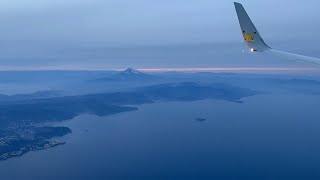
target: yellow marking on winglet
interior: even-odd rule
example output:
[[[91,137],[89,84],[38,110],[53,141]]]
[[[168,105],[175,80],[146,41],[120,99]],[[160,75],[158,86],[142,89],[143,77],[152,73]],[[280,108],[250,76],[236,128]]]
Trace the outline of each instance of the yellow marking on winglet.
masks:
[[[246,42],[250,42],[254,41],[254,37],[256,33],[257,32],[255,32],[251,34],[249,34],[244,31],[243,30],[243,35]]]

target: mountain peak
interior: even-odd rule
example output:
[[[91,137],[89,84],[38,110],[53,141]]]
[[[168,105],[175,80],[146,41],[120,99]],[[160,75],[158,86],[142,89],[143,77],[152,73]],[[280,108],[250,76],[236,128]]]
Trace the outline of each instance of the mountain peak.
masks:
[[[126,69],[126,70],[121,73],[123,74],[143,74],[143,73],[133,68],[130,68]]]
[[[99,81],[148,81],[155,80],[155,77],[151,75],[147,74],[144,73],[137,70],[133,68],[129,68],[125,70],[114,75],[110,77],[97,79]]]

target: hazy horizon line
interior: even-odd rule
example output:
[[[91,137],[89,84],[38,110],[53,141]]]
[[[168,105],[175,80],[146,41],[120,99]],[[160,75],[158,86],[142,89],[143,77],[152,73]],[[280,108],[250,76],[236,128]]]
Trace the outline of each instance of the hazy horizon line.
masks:
[[[275,67],[243,67],[239,68],[231,67],[221,67],[193,68],[177,67],[174,67],[170,68],[133,68],[139,71],[146,72],[243,72],[241,73],[248,72],[309,72],[320,73],[320,68],[297,68]],[[51,67],[47,66],[35,67],[25,67],[5,66],[1,67],[0,66],[0,71],[123,71],[127,69],[128,68],[114,68],[91,66],[59,66]]]

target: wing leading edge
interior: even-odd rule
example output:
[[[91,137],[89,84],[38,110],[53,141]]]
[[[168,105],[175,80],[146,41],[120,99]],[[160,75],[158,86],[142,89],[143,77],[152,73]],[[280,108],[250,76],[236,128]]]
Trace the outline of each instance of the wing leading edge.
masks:
[[[263,52],[267,51],[270,53],[278,55],[287,57],[290,59],[303,61],[318,64],[320,64],[320,59],[291,53],[281,51],[272,49],[271,47],[267,45],[263,39],[244,8],[241,3],[234,2],[235,7],[240,25],[241,31],[245,42],[252,52]]]

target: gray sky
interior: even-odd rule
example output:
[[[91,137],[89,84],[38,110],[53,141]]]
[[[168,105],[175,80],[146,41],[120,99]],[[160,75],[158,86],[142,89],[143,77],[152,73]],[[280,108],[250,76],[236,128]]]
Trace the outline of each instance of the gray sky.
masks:
[[[173,66],[186,66],[185,57],[188,66],[198,65],[191,63],[197,60],[203,66],[248,66],[237,55],[244,49],[240,42],[242,38],[232,1],[226,0],[201,0],[197,1],[191,0],[54,0],[0,0],[0,63],[4,66],[62,66],[101,65],[111,68],[123,67],[127,65],[136,67],[169,66],[171,61]],[[319,8],[320,2],[316,0],[301,1],[283,0],[241,0],[262,35],[269,44],[291,51],[303,53],[320,57],[316,50],[317,44],[320,39],[320,26],[318,22],[320,18]],[[160,48],[181,45],[185,46],[193,44],[214,45],[215,49],[228,48],[228,44],[232,44],[230,52],[221,52],[209,53],[205,58],[201,49],[196,50],[187,57],[183,55],[182,48],[176,53],[169,48]],[[123,47],[159,46],[155,53],[144,56],[144,51],[140,47],[138,56],[130,50],[129,54]],[[289,63],[276,61],[268,62],[262,61],[253,66],[285,66]],[[123,50],[115,51],[109,47],[117,47]],[[192,51],[193,48],[188,47],[188,51]],[[222,57],[229,58],[222,61]]]

